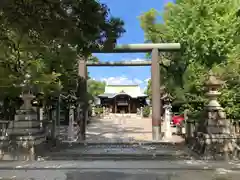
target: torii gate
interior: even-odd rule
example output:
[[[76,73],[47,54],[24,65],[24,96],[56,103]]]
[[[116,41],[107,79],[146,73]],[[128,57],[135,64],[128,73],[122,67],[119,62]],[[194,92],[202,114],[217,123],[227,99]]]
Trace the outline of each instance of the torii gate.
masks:
[[[160,84],[161,86],[160,79],[159,52],[176,51],[180,49],[180,43],[161,43],[153,44],[149,43],[147,44],[136,44],[118,45],[112,49],[104,49],[92,51],[92,53],[151,53],[152,57],[152,61],[136,62],[97,62],[99,63],[92,62],[88,62],[83,58],[79,59],[79,68],[78,75],[80,76],[81,82],[79,85],[81,86],[81,95],[87,92],[87,66],[151,66],[151,70],[152,92],[152,136],[153,140],[159,140],[162,138],[161,131],[161,106]],[[86,103],[83,110],[84,112],[84,116],[81,129],[81,136],[82,140],[85,140],[86,123],[88,111],[87,113]]]

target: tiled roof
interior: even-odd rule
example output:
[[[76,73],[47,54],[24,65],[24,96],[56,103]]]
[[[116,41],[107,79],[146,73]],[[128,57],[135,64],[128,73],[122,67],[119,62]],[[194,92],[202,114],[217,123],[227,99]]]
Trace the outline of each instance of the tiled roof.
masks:
[[[113,98],[117,96],[118,95],[128,95],[133,98],[142,97],[147,97],[147,95],[143,94],[134,94],[136,95],[125,93],[103,93],[105,94],[101,94],[97,97],[102,97]]]

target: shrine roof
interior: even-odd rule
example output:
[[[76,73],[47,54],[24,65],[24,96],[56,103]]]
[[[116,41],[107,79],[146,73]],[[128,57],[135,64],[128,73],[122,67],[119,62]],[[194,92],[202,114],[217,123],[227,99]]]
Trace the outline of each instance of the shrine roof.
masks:
[[[147,95],[142,93],[140,87],[141,86],[134,84],[136,85],[106,85],[104,94],[99,95],[98,97],[102,97],[113,98],[117,96],[118,95],[128,95],[133,98],[142,97],[147,97]]]
[[[133,95],[135,94],[121,93],[105,93],[103,94],[98,95],[98,97],[113,98],[119,95],[127,95],[131,97],[132,98],[133,98],[147,97],[147,95],[145,94],[139,94]]]

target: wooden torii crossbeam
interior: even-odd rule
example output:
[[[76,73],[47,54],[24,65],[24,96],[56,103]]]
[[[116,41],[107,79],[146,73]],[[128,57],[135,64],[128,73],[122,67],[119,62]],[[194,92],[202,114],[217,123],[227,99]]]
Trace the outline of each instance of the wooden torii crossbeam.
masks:
[[[92,53],[150,53],[150,51],[152,56],[151,61],[139,62],[108,62],[92,63],[88,62],[83,58],[79,59],[79,75],[83,82],[79,85],[82,89],[82,92],[87,90],[86,82],[87,76],[87,66],[151,66],[151,70],[152,90],[152,136],[153,140],[159,140],[162,138],[161,127],[161,101],[160,84],[161,86],[160,79],[159,52],[163,52],[176,51],[180,50],[181,47],[179,43],[159,43],[153,44],[150,43],[146,44],[134,44],[118,45],[112,49],[107,49],[105,48],[93,50]],[[85,131],[87,116],[87,109],[84,109],[84,119],[82,123],[81,133],[82,137],[82,140],[85,140]]]

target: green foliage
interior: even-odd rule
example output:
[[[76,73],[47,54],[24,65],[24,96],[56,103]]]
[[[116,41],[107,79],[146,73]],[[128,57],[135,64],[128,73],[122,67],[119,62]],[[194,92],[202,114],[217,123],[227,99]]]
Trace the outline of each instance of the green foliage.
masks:
[[[149,106],[145,106],[144,108],[143,106],[143,117],[149,117],[150,113],[150,107]]]
[[[147,94],[151,102],[152,98],[152,94],[151,85],[151,80],[152,79],[148,80],[147,88],[144,93]]]
[[[96,107],[95,109],[95,113],[98,115],[103,114],[103,108],[101,107]]]
[[[214,67],[213,70],[218,77],[219,77],[225,82],[222,89],[221,90],[222,95],[219,99],[227,114],[231,119],[239,119],[240,117],[240,66],[240,56],[236,57],[236,54],[239,54],[240,47],[236,47],[235,49],[234,47],[233,54],[235,56],[230,55],[229,57],[229,61],[226,63],[222,63],[217,66]]]
[[[96,97],[99,95],[104,93],[105,87],[105,83],[103,82],[98,81],[91,79],[89,79],[88,82],[88,92],[91,96],[92,100],[95,96]]]
[[[140,16],[141,26],[145,33],[146,41],[155,43],[172,42],[177,42],[181,44],[181,50],[177,53],[161,53],[161,81],[176,100],[188,102],[195,101],[206,102],[204,82],[205,82],[209,71],[211,70],[225,82],[225,84],[221,91],[222,93],[220,100],[230,118],[240,118],[239,103],[239,81],[240,73],[239,60],[240,56],[239,52],[240,28],[240,18],[237,14],[240,5],[239,1],[231,0],[215,0],[193,1],[185,0],[187,1],[178,1],[174,4],[170,3],[166,5],[164,12],[160,14],[156,10],[152,9]],[[203,107],[193,107],[189,102],[183,105],[185,107],[199,111]],[[156,20],[159,15],[163,16],[163,23]],[[152,93],[149,85],[147,92]]]
[[[83,1],[73,0],[64,0],[46,1],[44,0],[32,1],[9,0],[1,2],[0,11],[0,69],[0,99],[9,96],[17,96],[21,91],[20,85],[24,80],[25,74],[31,75],[29,84],[35,92],[43,91],[47,94],[60,91],[67,92],[70,90],[76,90],[78,77],[78,57],[85,57],[89,60],[94,61],[98,60],[90,54],[93,48],[99,48],[106,45],[114,44],[116,40],[124,31],[123,27],[124,23],[120,19],[112,17],[107,6],[94,0]]]

